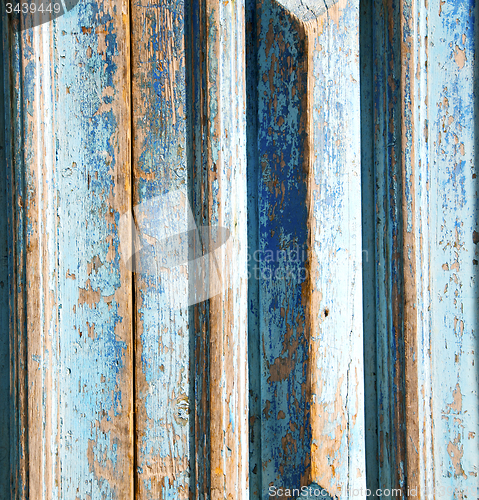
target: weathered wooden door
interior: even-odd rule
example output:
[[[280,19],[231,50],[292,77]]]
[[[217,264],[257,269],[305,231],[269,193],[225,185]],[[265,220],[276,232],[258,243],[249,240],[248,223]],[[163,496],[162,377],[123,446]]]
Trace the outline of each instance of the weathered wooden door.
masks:
[[[28,9],[58,5],[57,17],[33,27],[21,4],[4,0],[1,102],[0,249],[1,400],[0,405],[0,497],[7,499],[253,499],[297,497],[463,499],[478,498],[479,436],[478,351],[477,104],[477,8],[473,0],[303,0],[138,0],[46,2],[28,0]]]

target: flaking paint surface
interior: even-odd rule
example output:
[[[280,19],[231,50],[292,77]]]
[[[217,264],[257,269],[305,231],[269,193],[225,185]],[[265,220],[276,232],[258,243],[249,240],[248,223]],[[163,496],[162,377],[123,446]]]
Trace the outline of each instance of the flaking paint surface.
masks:
[[[209,300],[194,306],[195,440],[195,483],[194,498],[230,499],[249,498],[248,469],[248,433],[247,296],[247,261],[246,138],[245,51],[244,2],[220,2],[207,0],[199,3],[190,15],[189,47],[190,57],[188,61],[192,95],[191,124],[191,196],[195,219],[198,225],[222,226],[228,229],[231,235],[226,244],[210,254],[205,270],[205,286],[212,292]],[[213,293],[217,285],[216,280],[222,284],[218,293]]]
[[[472,83],[476,77],[470,62],[474,48],[474,6],[468,2],[436,4],[404,1],[399,3],[374,2],[373,15],[374,62],[372,87],[374,91],[376,246],[377,387],[379,442],[378,483],[381,488],[401,487],[403,499],[412,490],[417,498],[438,498],[449,495],[459,498],[476,493],[477,446],[474,442],[477,424],[477,370],[475,366],[477,297],[474,236],[477,218],[477,193],[474,144],[474,99]],[[466,392],[470,406],[464,408]]]
[[[262,469],[263,498],[268,498],[268,486],[300,487],[315,481],[334,495],[364,485],[361,287],[360,212],[359,86],[358,11],[354,3],[340,2],[316,19],[303,23],[292,13],[274,2],[258,2],[258,168],[259,172],[258,231],[259,326],[261,351]]]
[[[9,35],[11,118],[20,131],[12,137],[7,165],[9,186],[13,206],[11,216],[13,223],[11,237],[15,244],[9,274],[21,293],[12,293],[11,314],[14,322],[11,350],[14,366],[12,384],[15,411],[24,417],[12,419],[20,424],[11,437],[26,436],[18,441],[21,460],[13,456],[14,478],[12,494],[17,498],[131,498],[131,430],[132,394],[129,382],[131,371],[131,279],[121,264],[117,226],[119,214],[129,205],[129,137],[128,81],[125,77],[128,52],[124,42],[128,28],[127,4],[114,6],[91,2],[49,24]]]
[[[429,50],[431,82],[430,87],[430,121],[431,165],[434,170],[431,181],[431,289],[431,307],[434,312],[431,324],[432,333],[431,352],[433,376],[434,464],[436,475],[436,487],[452,490],[457,498],[467,495],[477,496],[479,453],[477,438],[479,418],[478,390],[479,378],[477,359],[477,316],[478,296],[477,273],[477,187],[477,123],[477,98],[475,91],[477,72],[473,64],[477,38],[477,10],[472,2],[443,2],[440,10],[431,8],[430,21],[437,33]]]
[[[189,381],[188,366],[189,355],[188,306],[187,296],[179,296],[176,309],[172,307],[170,298],[178,293],[176,283],[186,271],[186,265],[171,269],[159,269],[155,263],[144,262],[138,257],[135,278],[135,403],[136,489],[138,498],[147,499],[188,498],[189,478],[188,462],[189,446],[189,428],[178,416],[181,409],[180,401],[185,401],[188,414]],[[139,2],[132,2],[132,26],[131,37],[132,49],[133,208],[173,190],[184,189],[187,181],[186,166],[186,112],[184,30],[184,2]],[[153,210],[141,221],[144,235],[154,235],[156,225],[166,216]]]
[[[181,2],[133,2],[131,20],[128,4],[86,3],[52,23],[16,34],[4,24],[6,120],[13,125],[6,141],[6,185],[0,200],[7,208],[10,227],[0,226],[0,235],[8,234],[8,312],[4,284],[6,249],[0,256],[0,319],[9,316],[10,392],[10,423],[10,478],[0,482],[16,498],[133,498],[135,489],[138,498],[247,498],[249,474],[253,474],[251,498],[268,498],[268,486],[300,487],[313,481],[342,498],[364,485],[362,334],[360,219],[358,6],[353,2],[258,2],[255,33],[253,110],[256,133],[246,136],[243,4],[208,1],[185,5]],[[416,488],[416,498],[442,498],[445,487],[458,499],[476,494],[478,458],[477,349],[477,170],[475,166],[475,5],[471,1],[428,3],[406,0],[397,3],[377,1],[372,4],[373,88],[374,196],[374,249],[367,248],[366,258],[375,260],[373,300],[376,327],[378,434],[377,481],[381,488]],[[175,189],[187,189],[198,224],[227,226],[232,238],[207,264],[220,270],[224,286],[220,293],[190,309],[184,295],[173,309],[170,299],[188,268],[149,275],[146,266],[133,277],[124,265],[118,218],[134,206]],[[252,147],[247,185],[245,151],[247,139]],[[247,445],[248,386],[251,390],[250,439]],[[130,180],[130,126],[133,130],[133,176]],[[247,231],[246,213],[255,211]],[[145,224],[151,231],[158,217]]]

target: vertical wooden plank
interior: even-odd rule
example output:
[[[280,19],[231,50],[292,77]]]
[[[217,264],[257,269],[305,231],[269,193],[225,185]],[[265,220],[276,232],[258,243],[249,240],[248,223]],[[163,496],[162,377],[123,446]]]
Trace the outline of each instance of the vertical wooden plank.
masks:
[[[45,453],[45,443],[51,436],[50,421],[45,427],[45,433],[36,432],[47,422],[58,388],[55,383],[51,384],[45,383],[45,374],[56,369],[55,364],[48,366],[49,355],[52,351],[48,331],[58,313],[51,300],[52,295],[44,283],[45,278],[55,273],[45,243],[47,233],[44,223],[51,209],[51,198],[44,190],[54,173],[51,140],[53,130],[52,101],[52,89],[50,49],[51,32],[42,28],[27,30],[21,33],[22,46],[23,126],[23,166],[24,199],[19,208],[24,211],[25,223],[23,244],[25,253],[25,306],[27,389],[26,413],[27,425],[25,431],[28,435],[28,497],[39,491],[44,498],[51,493],[52,482],[50,453]],[[51,390],[53,398],[44,399],[44,392],[47,387]],[[53,238],[52,247],[56,246],[56,238]],[[44,44],[48,48],[45,55]],[[40,91],[45,84],[45,91]]]
[[[7,143],[5,135],[6,129],[6,109],[9,104],[5,97],[10,94],[5,91],[5,77],[4,54],[9,51],[3,42],[0,57],[0,212],[2,216],[0,220],[0,392],[3,396],[0,402],[0,498],[9,499],[11,494],[10,489],[11,466],[10,459],[11,442],[10,437],[10,407],[11,403],[10,392],[10,354],[9,301],[8,256],[9,244],[7,218],[8,209],[7,186],[7,170],[6,155]],[[4,41],[4,19],[2,14],[0,18],[0,32]]]
[[[258,124],[256,162],[258,180],[258,236],[257,247],[250,250],[252,265],[252,278],[258,282],[259,347],[260,351],[261,405],[256,416],[261,422],[261,487],[259,498],[265,499],[277,491],[273,488],[297,488],[310,482],[311,449],[310,388],[308,377],[309,336],[305,303],[308,299],[306,279],[306,266],[308,235],[307,179],[309,162],[306,124],[309,104],[307,94],[307,42],[304,24],[286,7],[273,1],[257,2]]]
[[[245,51],[244,2],[192,2],[190,46],[193,108],[192,106],[192,196],[196,223],[201,226],[226,228],[230,235],[228,242],[210,254],[205,276],[206,287],[210,290],[209,299],[195,307],[194,318],[197,387],[195,412],[196,484],[195,498],[248,498],[248,442],[247,287],[247,215],[246,152]]]
[[[429,131],[428,140],[430,151],[430,204],[429,217],[431,241],[429,266],[430,270],[432,389],[434,469],[437,496],[477,497],[479,454],[479,397],[478,393],[479,377],[477,358],[478,305],[479,293],[477,281],[478,243],[478,191],[477,146],[478,120],[477,74],[478,11],[475,2],[463,0],[456,2],[447,1],[430,5],[428,13]]]
[[[250,499],[257,499],[262,497],[262,457],[261,450],[262,446],[261,391],[261,343],[259,285],[260,281],[255,273],[258,265],[254,256],[259,244],[258,205],[259,200],[258,118],[258,34],[256,0],[246,0],[245,4],[246,68],[246,105],[247,135],[246,139],[247,151],[247,205],[248,265],[248,359],[249,395],[249,479]]]
[[[478,292],[476,283],[475,234],[477,223],[477,188],[475,160],[476,106],[473,87],[477,75],[471,63],[476,39],[473,3],[468,2],[431,4],[406,0],[397,4],[378,2],[374,3],[375,76],[375,134],[377,278],[379,436],[379,487],[398,488],[402,497],[431,498],[477,496],[477,441],[478,410],[477,397],[478,375],[475,360]]]
[[[58,273],[58,365],[62,368],[54,375],[61,380],[57,397],[58,405],[59,460],[61,467],[61,496],[68,498],[132,498],[133,488],[132,308],[132,277],[121,256],[125,249],[120,246],[120,216],[131,207],[129,44],[129,4],[125,1],[114,3],[93,1],[80,4],[55,22],[53,38],[56,48],[50,52],[55,62],[49,77],[54,81],[53,110],[55,143],[52,149],[56,156],[55,167],[56,209],[49,218],[47,235],[57,229],[58,260],[56,266]],[[45,184],[45,193],[51,185]]]
[[[418,22],[422,14],[427,14],[421,8],[421,2],[406,1],[401,4],[400,13],[401,41],[401,151],[402,245],[403,300],[404,304],[403,316],[404,340],[404,386],[405,420],[403,424],[407,430],[407,436],[405,440],[406,463],[404,468],[407,480],[407,487],[420,491],[420,459],[423,454],[420,450],[419,377],[419,364],[422,359],[418,335],[420,318],[417,313],[422,284],[417,273],[417,267],[425,253],[421,251],[421,243],[417,238],[417,231],[421,226],[421,220],[417,221],[417,203],[416,192],[420,197],[422,185],[416,178],[418,174],[415,167],[423,142],[420,132],[420,123],[426,115],[421,110],[421,106],[416,110],[416,98],[421,99],[422,79],[417,77],[417,66],[421,67],[422,58],[421,49],[424,34]]]
[[[205,120],[208,115],[206,87],[207,75],[205,68],[207,63],[206,26],[206,13],[204,2],[190,2],[187,9],[188,15],[187,49],[188,55],[187,67],[189,88],[188,159],[190,163],[190,197],[194,212],[195,224],[207,223],[207,210],[205,206],[207,198],[207,184],[202,182],[205,175],[197,175],[207,169],[206,154],[202,151],[205,138]],[[210,410],[210,338],[207,317],[209,309],[209,301],[193,306],[193,312],[190,338],[192,343],[191,374],[194,399],[191,409],[194,415],[193,436],[194,441],[191,468],[192,497],[196,499],[206,497],[211,490],[211,453],[210,449],[211,435],[209,423],[212,417]],[[199,177],[197,182],[194,181],[195,177]],[[206,212],[206,218],[201,212]]]
[[[431,319],[435,313],[431,306],[431,273],[433,266],[431,251],[434,240],[434,231],[431,227],[430,209],[433,205],[430,196],[431,179],[434,174],[430,159],[431,138],[429,125],[430,121],[431,99],[429,46],[432,33],[428,3],[416,1],[403,8],[403,40],[408,46],[405,59],[408,67],[403,73],[406,81],[403,104],[407,118],[404,122],[402,133],[407,129],[409,136],[406,148],[412,150],[404,176],[405,191],[404,195],[408,209],[406,231],[410,233],[405,239],[407,253],[404,266],[408,271],[408,288],[416,288],[413,295],[410,291],[404,298],[408,302],[406,320],[409,324],[406,334],[406,389],[410,394],[406,398],[408,437],[408,450],[407,471],[408,477],[407,494],[422,498],[439,497],[442,493],[436,490],[434,480],[436,472],[434,465],[433,422],[435,418],[432,401],[434,396],[432,382],[434,375],[431,364],[431,341],[434,334],[431,328]],[[414,323],[417,331],[410,330]],[[410,391],[411,384],[417,386]]]
[[[360,153],[359,86],[359,10],[356,2],[306,2],[258,2],[258,65],[258,138],[260,180],[258,265],[260,284],[260,318],[262,361],[262,419],[263,499],[283,488],[300,488],[313,482],[334,495],[365,495],[362,330]]]
[[[137,317],[136,341],[137,447],[138,493],[140,498],[186,498],[190,494],[215,498],[247,496],[247,445],[245,441],[247,418],[246,386],[247,382],[246,341],[246,198],[244,79],[244,17],[240,4],[192,3],[187,5],[188,25],[185,29],[184,3],[136,4],[132,7],[133,45],[134,198],[139,229],[146,235],[159,240],[169,215],[188,225],[192,222],[204,228],[223,227],[231,234],[229,245],[219,248],[200,264],[197,259],[167,268],[156,263],[159,256],[144,252],[136,264],[137,277],[135,286]],[[195,421],[188,426],[189,384],[189,353],[194,351],[195,401],[191,413]],[[187,198],[177,213],[167,214],[162,202],[172,195]],[[199,302],[193,324],[188,306]],[[190,102],[186,100],[185,80],[191,83]],[[190,45],[187,60],[184,42],[185,32]],[[189,434],[193,428],[197,440],[192,444]],[[220,288],[217,288],[215,269],[219,270]],[[189,280],[189,288],[181,289],[181,282]],[[191,174],[187,176],[187,158],[190,163]],[[196,346],[189,345],[190,331]],[[190,209],[195,221],[188,221]],[[186,111],[191,112],[188,126]],[[187,148],[187,133],[191,141]]]
[[[20,443],[12,455],[13,473],[12,498],[132,498],[132,487],[131,294],[131,275],[120,262],[118,218],[130,204],[128,52],[128,3],[115,6],[90,2],[51,23],[15,34],[10,24],[8,60],[11,107],[8,118],[13,127],[8,138],[8,159],[13,251],[10,268],[12,283],[11,307],[14,323],[11,349],[14,410],[12,440]]]
[[[8,218],[9,222],[8,234],[11,245],[8,262],[10,275],[9,294],[9,307],[10,319],[9,324],[10,404],[10,496],[22,498],[28,493],[27,444],[25,391],[26,387],[25,351],[22,347],[26,345],[24,321],[24,291],[25,273],[23,244],[24,220],[22,211],[18,210],[24,197],[24,186],[22,172],[22,151],[14,145],[23,143],[23,118],[21,101],[23,90],[21,83],[21,37],[12,27],[12,22],[19,22],[15,16],[11,21],[5,14],[3,20],[3,35],[5,60],[4,69],[6,102],[5,115],[6,122],[11,124],[10,133],[5,135],[5,143]],[[18,239],[14,238],[15,233],[19,235]]]
[[[311,247],[309,316],[311,324],[311,347],[310,356],[312,387],[312,479],[333,494],[349,496],[365,496],[364,443],[362,284],[361,277],[361,188],[359,61],[359,2],[341,1],[328,6],[327,12],[312,23],[308,33],[309,53],[309,93],[312,103],[309,127],[312,142],[310,154],[311,166],[309,177],[309,226]]]
[[[429,195],[429,161],[427,127],[429,103],[427,65],[427,7],[421,2],[403,2],[397,5],[374,3],[373,18],[375,68],[374,73],[375,106],[374,115],[376,201],[376,247],[377,310],[379,441],[378,486],[382,489],[394,490],[404,498],[411,492],[421,498],[428,487],[432,494],[431,399],[429,346],[429,231],[428,227]]]
[[[375,65],[374,82],[374,130],[376,202],[376,293],[378,403],[379,417],[378,427],[379,439],[379,487],[393,489],[402,488],[405,484],[405,437],[403,430],[405,419],[405,402],[404,355],[402,282],[401,187],[401,97],[400,70],[401,66],[400,27],[398,9],[390,2],[374,2],[373,14],[374,58]]]
[[[379,471],[378,428],[377,375],[376,309],[376,285],[375,210],[374,127],[374,69],[378,63],[374,63],[372,10],[374,3],[370,0],[360,1],[360,76],[361,98],[361,166],[362,230],[363,299],[364,357],[364,395],[365,417],[364,437],[366,476],[366,486],[370,491],[370,498],[376,498],[376,491],[379,487],[378,476]]]
[[[180,283],[187,278],[187,264],[164,269],[157,266],[160,255],[144,253],[142,257],[138,254],[135,271],[135,332],[136,450],[137,497],[143,499],[189,498],[189,448],[190,444],[188,420],[189,392],[189,318],[187,289],[182,290]],[[132,20],[133,162],[133,198],[138,232],[140,236],[161,239],[160,234],[171,220],[187,221],[187,204],[183,203],[176,213],[165,213],[162,202],[171,191],[180,192],[187,197],[185,55],[185,9],[183,1],[139,1],[132,2]]]

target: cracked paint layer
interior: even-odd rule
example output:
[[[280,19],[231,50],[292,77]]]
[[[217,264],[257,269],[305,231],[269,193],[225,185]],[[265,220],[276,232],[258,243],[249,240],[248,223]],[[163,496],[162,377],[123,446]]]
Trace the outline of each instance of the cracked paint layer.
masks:
[[[317,3],[308,3],[309,12],[301,12],[302,5],[264,1],[257,4],[258,114],[258,260],[253,266],[259,290],[258,328],[261,357],[261,415],[261,423],[262,463],[262,498],[268,498],[268,487],[273,484],[306,486],[313,480],[334,495],[364,485],[361,288],[359,120],[358,6],[353,2],[338,2],[326,11]]]

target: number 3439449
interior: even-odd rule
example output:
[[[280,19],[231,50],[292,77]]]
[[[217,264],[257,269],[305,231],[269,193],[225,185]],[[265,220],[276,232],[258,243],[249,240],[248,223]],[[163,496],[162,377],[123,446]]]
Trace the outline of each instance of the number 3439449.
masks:
[[[5,3],[5,5],[7,14],[16,13],[25,13],[23,14],[31,13],[51,13],[58,14],[61,9],[61,4],[52,2],[46,3],[41,2],[35,3],[37,2],[11,3]]]

